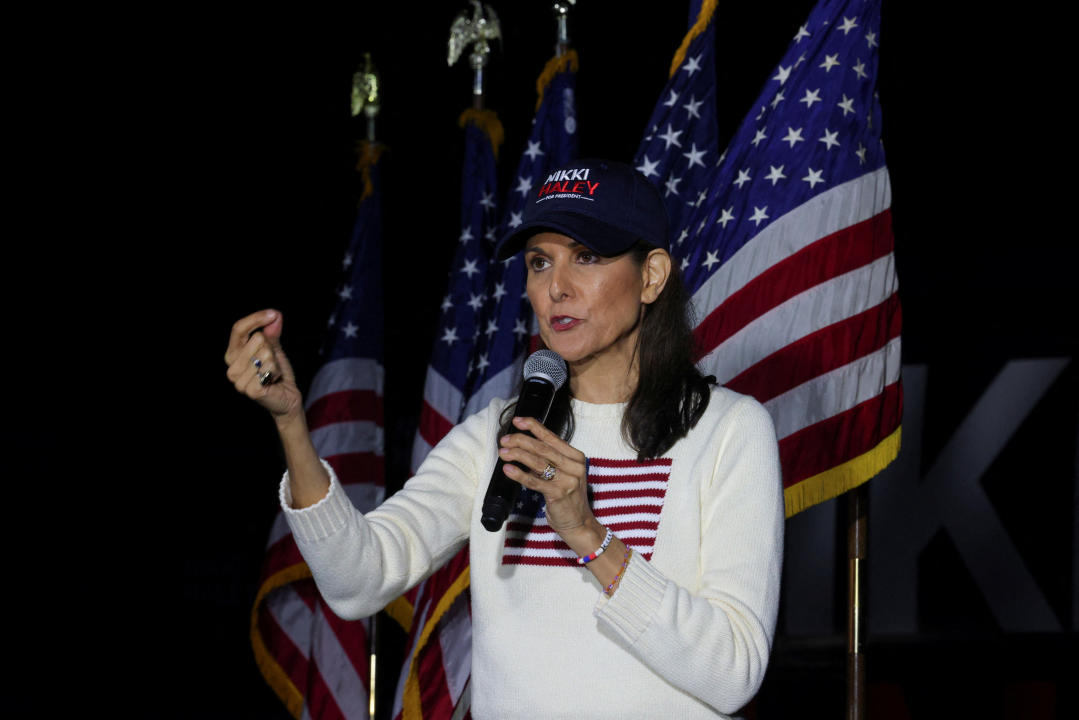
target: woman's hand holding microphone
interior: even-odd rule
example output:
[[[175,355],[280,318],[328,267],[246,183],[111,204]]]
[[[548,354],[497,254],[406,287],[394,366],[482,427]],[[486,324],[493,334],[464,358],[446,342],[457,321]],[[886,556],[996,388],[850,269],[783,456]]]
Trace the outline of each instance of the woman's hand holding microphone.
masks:
[[[616,537],[607,537],[608,529],[599,522],[589,506],[588,493],[588,462],[585,455],[533,418],[515,417],[512,422],[519,430],[533,433],[531,437],[523,432],[507,434],[501,438],[499,453],[505,463],[504,470],[507,477],[544,496],[547,523],[584,562],[607,592],[612,595],[629,560],[630,553],[626,545]],[[532,471],[526,472],[513,465],[514,461],[522,463]]]

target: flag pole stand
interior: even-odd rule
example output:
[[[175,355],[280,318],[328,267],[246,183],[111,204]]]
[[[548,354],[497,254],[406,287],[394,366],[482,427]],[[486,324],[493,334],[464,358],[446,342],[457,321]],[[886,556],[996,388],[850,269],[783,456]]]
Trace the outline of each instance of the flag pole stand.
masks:
[[[866,659],[864,651],[864,621],[863,562],[866,558],[867,542],[867,513],[868,499],[866,485],[862,484],[846,493],[848,513],[848,622],[847,633],[848,641],[846,669],[847,673],[847,720],[863,720],[866,716]]]

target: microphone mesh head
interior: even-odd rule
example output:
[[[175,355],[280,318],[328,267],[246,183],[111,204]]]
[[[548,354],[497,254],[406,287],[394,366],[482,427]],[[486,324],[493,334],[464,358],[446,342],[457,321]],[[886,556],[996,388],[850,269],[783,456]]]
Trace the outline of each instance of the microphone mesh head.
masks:
[[[568,377],[568,373],[565,361],[555,352],[545,349],[541,349],[529,356],[524,363],[523,374],[526,381],[533,378],[545,378],[553,384],[556,390],[560,389]]]

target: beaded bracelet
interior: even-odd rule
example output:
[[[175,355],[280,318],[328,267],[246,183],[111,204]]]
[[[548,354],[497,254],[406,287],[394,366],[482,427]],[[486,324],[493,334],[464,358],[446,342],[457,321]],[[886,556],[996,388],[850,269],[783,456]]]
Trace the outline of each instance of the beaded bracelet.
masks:
[[[612,582],[606,587],[605,591],[608,597],[612,596],[612,590],[614,587],[620,580],[628,564],[630,556],[632,555],[632,549],[627,546],[622,565]]]
[[[599,548],[589,555],[577,558],[577,563],[580,565],[584,565],[600,556],[604,552],[611,542],[614,536],[613,531],[607,528],[607,532],[603,542]]]

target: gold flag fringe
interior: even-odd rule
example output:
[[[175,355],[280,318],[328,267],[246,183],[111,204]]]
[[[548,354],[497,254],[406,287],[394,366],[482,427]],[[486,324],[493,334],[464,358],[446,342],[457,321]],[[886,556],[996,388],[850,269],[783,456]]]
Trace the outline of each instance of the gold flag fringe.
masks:
[[[491,143],[494,155],[497,161],[499,149],[504,139],[504,132],[503,127],[496,113],[492,110],[469,108],[462,113],[458,120],[459,127],[463,128],[470,123],[473,124],[485,133]]]
[[[545,91],[555,75],[567,70],[576,73],[579,67],[578,53],[573,49],[569,49],[561,55],[557,55],[548,60],[536,83],[537,97],[535,110],[538,111],[542,103]]]
[[[395,620],[405,633],[410,632],[414,616],[414,607],[404,596],[400,596],[386,606],[383,611],[392,619]]]
[[[784,490],[785,511],[787,519],[807,508],[835,497],[862,484],[880,472],[897,457],[901,443],[901,426],[871,450],[840,465],[808,478]]]
[[[307,563],[300,563],[279,571],[267,579],[260,588],[253,605],[251,616],[250,636],[257,666],[268,684],[281,700],[290,714],[298,720],[302,715],[304,700],[303,695],[266,647],[258,628],[258,614],[261,603],[270,592],[295,582],[313,577]]]
[[[363,182],[363,190],[360,199],[361,203],[373,194],[373,186],[370,171],[379,160],[386,147],[380,143],[364,139],[358,142],[358,156],[356,168],[357,172],[361,173]]]
[[[268,594],[280,588],[299,581],[312,578],[312,574],[307,563],[300,563],[277,572],[266,580],[260,588],[255,599],[251,615],[250,638],[257,666],[268,684],[283,703],[290,714],[299,720],[303,712],[304,696],[294,684],[286,671],[280,665],[265,645],[258,627],[258,616],[259,608]],[[384,612],[400,624],[406,634],[410,630],[413,618],[413,607],[402,595],[384,608]],[[444,614],[449,605],[442,609],[441,603],[436,611],[438,617]],[[454,592],[453,598],[460,594],[461,590]],[[468,585],[466,576],[464,588]]]
[[[718,6],[718,0],[704,0],[694,25],[690,28],[674,56],[669,74],[672,78],[684,60],[688,48],[692,41],[705,30],[712,19]]]
[[[464,569],[440,599],[434,611],[428,618],[419,636],[412,654],[402,702],[402,720],[423,720],[418,673],[418,661],[422,648],[426,645],[438,623],[456,600],[470,584],[470,566]]]

